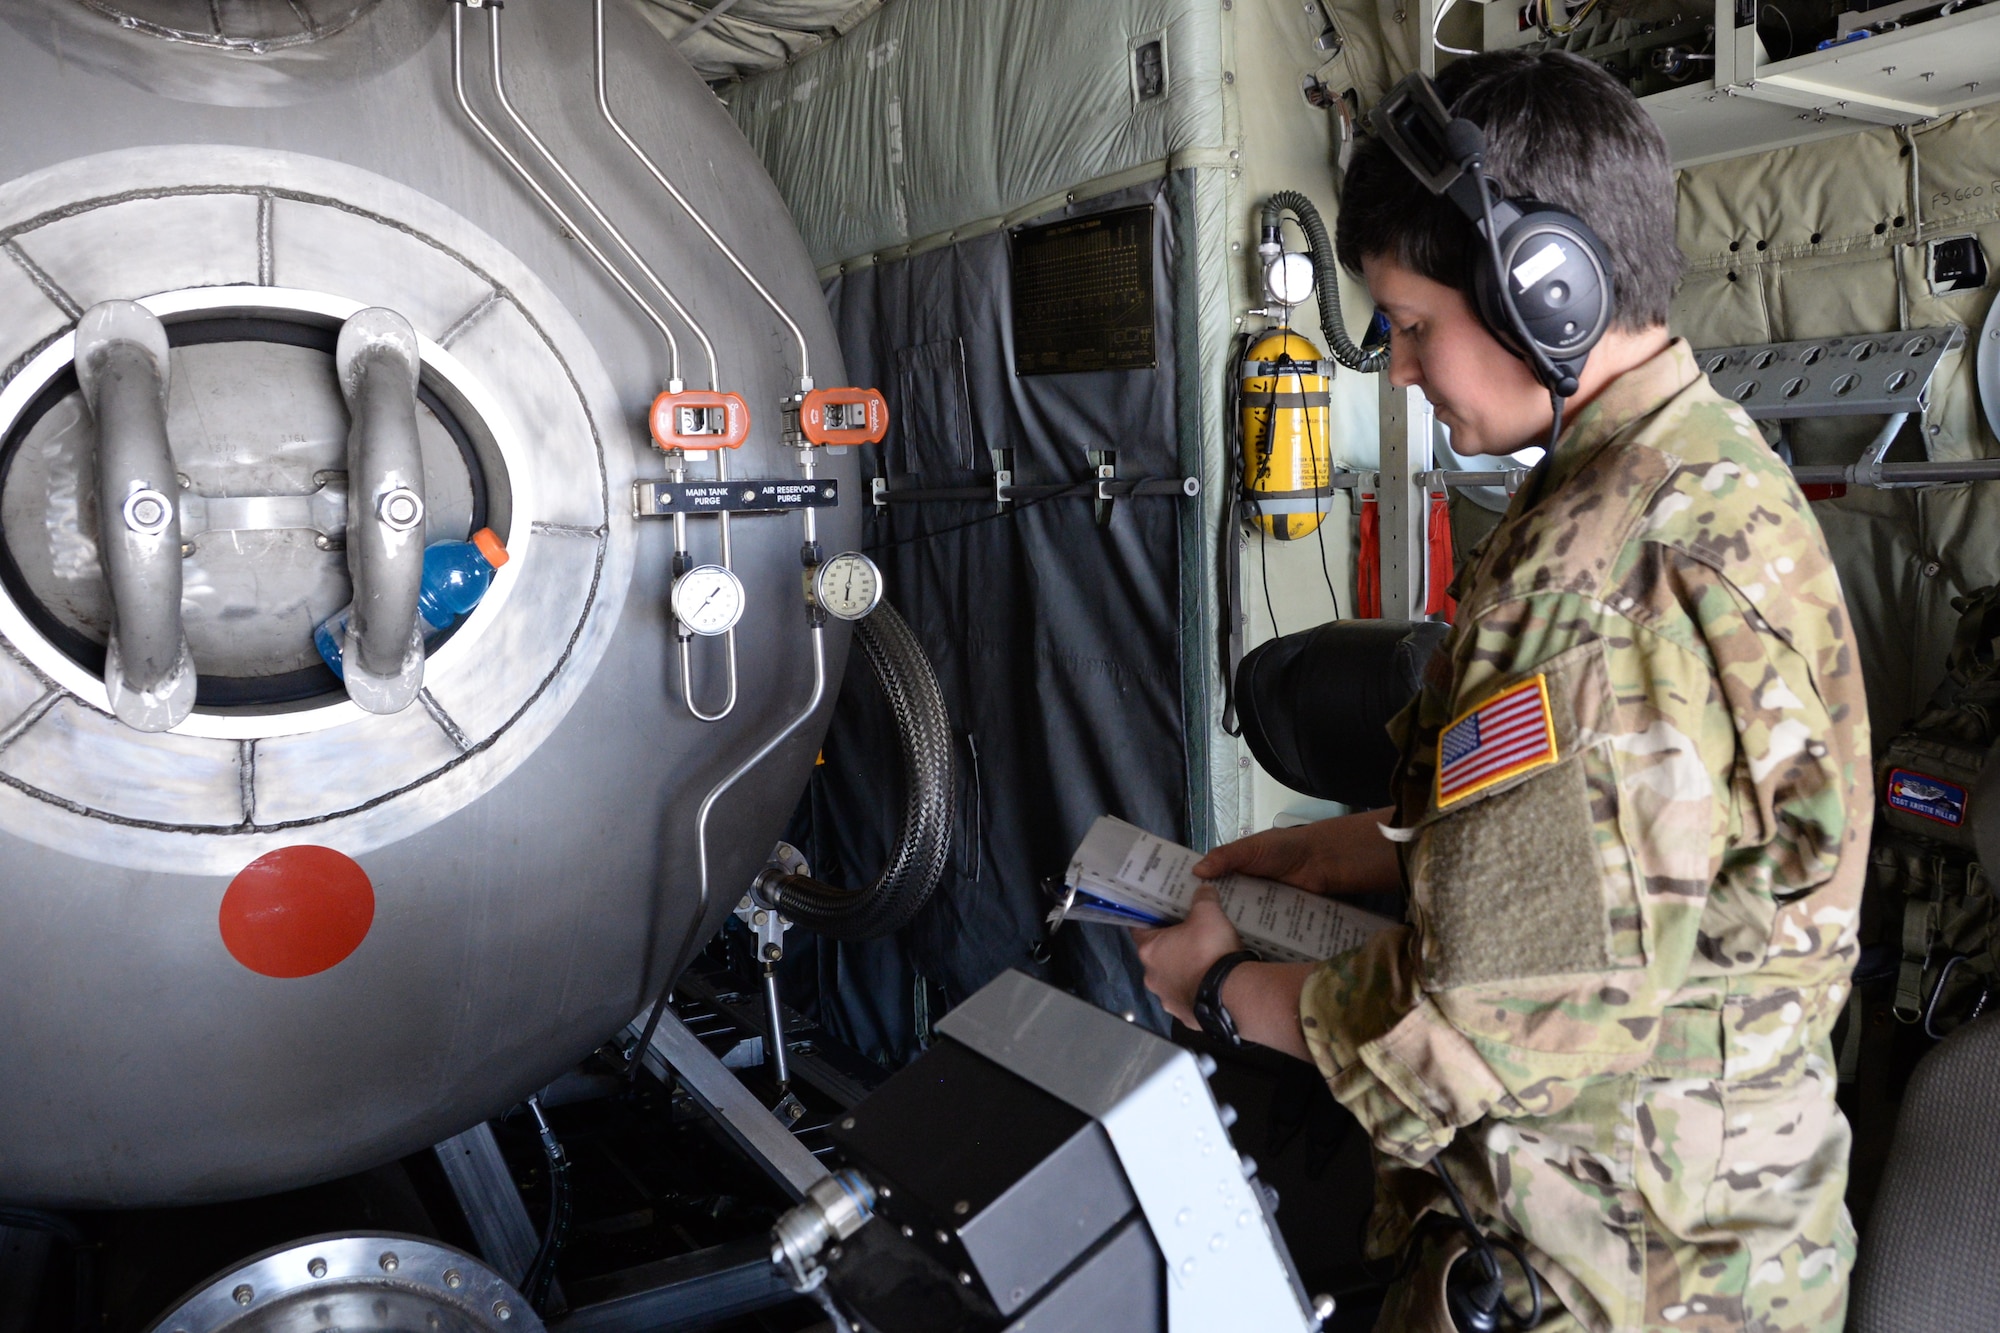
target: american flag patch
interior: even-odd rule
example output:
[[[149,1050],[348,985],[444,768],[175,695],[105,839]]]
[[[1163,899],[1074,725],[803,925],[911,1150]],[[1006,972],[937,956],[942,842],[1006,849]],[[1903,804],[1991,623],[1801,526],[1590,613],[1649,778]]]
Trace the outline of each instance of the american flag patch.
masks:
[[[1557,750],[1545,676],[1539,675],[1512,687],[1456,719],[1440,736],[1437,775],[1437,804],[1439,808],[1523,772],[1557,761]]]

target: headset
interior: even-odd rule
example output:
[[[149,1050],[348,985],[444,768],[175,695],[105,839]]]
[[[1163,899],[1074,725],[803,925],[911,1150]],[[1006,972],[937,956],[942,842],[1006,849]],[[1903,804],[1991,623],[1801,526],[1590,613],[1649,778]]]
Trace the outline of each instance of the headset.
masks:
[[[1397,83],[1370,114],[1370,123],[1408,170],[1434,194],[1448,198],[1472,223],[1487,244],[1478,259],[1474,285],[1475,305],[1484,324],[1509,350],[1522,358],[1553,397],[1559,427],[1563,401],[1575,394],[1588,355],[1610,326],[1614,306],[1609,260],[1603,243],[1581,219],[1563,209],[1530,198],[1505,196],[1484,170],[1485,136],[1475,123],[1448,113],[1429,78],[1415,72]]]

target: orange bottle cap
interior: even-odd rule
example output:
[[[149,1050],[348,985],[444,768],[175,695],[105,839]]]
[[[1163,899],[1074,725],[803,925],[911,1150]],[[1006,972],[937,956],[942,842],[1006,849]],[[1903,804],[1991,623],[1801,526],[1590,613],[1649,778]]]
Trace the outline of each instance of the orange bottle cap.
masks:
[[[483,528],[472,534],[470,540],[495,569],[503,567],[511,557],[500,539],[490,528]]]

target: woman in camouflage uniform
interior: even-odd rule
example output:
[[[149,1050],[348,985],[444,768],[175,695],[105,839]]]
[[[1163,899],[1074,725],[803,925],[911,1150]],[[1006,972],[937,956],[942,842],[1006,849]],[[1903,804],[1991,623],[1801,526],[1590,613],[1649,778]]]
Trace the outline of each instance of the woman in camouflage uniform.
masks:
[[[1259,835],[1216,849],[1195,869],[1206,877],[1245,870],[1325,893],[1408,888],[1409,923],[1321,966],[1246,963],[1229,971],[1219,996],[1245,1038],[1312,1059],[1373,1138],[1380,1162],[1373,1250],[1390,1256],[1416,1236],[1423,1267],[1392,1290],[1379,1329],[1425,1328],[1448,1249],[1422,1218],[1447,1207],[1436,1170],[1448,1170],[1482,1229],[1520,1247],[1553,1297],[1543,1329],[1831,1331],[1841,1327],[1855,1239],[1843,1202],[1849,1131],[1836,1105],[1828,1036],[1848,991],[1871,816],[1866,708],[1842,597],[1820,530],[1792,477],[1741,411],[1717,394],[1664,324],[1677,271],[1670,162],[1658,132],[1621,85],[1593,65],[1561,54],[1508,53],[1459,61],[1436,81],[1447,104],[1485,129],[1488,169],[1505,190],[1567,208],[1593,226],[1613,260],[1615,325],[1591,355],[1562,434],[1459,580],[1459,617],[1416,701],[1391,726],[1401,748],[1394,808]],[[1476,232],[1370,139],[1349,168],[1337,244],[1392,322],[1392,383],[1422,387],[1461,453],[1509,454],[1546,436],[1553,415],[1545,390],[1479,319],[1469,298]],[[1185,1021],[1209,965],[1241,945],[1208,894],[1185,925],[1141,935],[1149,986]]]

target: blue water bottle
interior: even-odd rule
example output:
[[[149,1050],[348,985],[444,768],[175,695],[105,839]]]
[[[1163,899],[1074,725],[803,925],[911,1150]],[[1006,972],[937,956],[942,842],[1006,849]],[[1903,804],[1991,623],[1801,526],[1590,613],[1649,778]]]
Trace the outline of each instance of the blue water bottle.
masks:
[[[496,534],[489,528],[481,528],[467,541],[444,541],[429,546],[424,554],[418,609],[426,637],[442,631],[475,608],[489,587],[495,572],[511,558]],[[322,658],[337,677],[343,678],[342,647],[352,608],[351,602],[315,627],[314,642]]]

